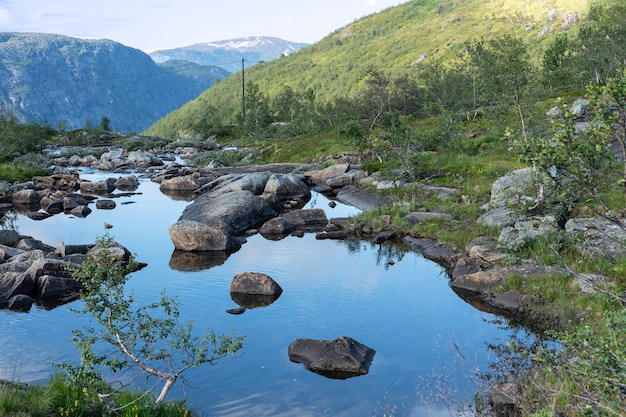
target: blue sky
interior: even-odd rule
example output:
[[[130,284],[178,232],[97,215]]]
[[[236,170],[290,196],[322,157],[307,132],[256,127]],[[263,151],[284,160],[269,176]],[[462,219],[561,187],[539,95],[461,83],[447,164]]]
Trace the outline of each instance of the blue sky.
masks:
[[[34,32],[53,33],[87,39],[110,39],[147,52],[199,43],[253,36],[271,36],[297,42],[314,43],[333,31],[350,23],[359,18],[405,2],[404,0],[183,0],[0,0],[0,32]]]

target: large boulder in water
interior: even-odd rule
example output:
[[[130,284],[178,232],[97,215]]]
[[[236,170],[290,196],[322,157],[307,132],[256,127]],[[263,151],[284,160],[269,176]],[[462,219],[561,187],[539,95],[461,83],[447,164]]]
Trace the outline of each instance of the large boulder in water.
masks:
[[[242,307],[252,309],[250,308],[264,307],[268,306],[274,302],[279,298],[283,291],[279,284],[275,282],[272,278],[262,273],[245,272],[236,275],[231,283],[230,290],[231,299],[236,303]]]
[[[178,222],[170,227],[169,232],[175,249],[187,251],[231,251],[240,248],[240,240],[234,236],[258,223],[276,215],[271,206],[260,197],[249,191],[242,190],[232,192],[215,194],[211,193],[204,194],[197,198],[193,203],[186,207]]]
[[[217,227],[205,223],[192,220],[183,219],[169,227],[169,234],[176,250],[189,251],[234,251],[240,247],[240,242],[231,236],[225,231],[226,227]]]
[[[183,212],[177,224],[170,227],[170,235],[176,249],[187,251],[220,251],[237,249],[239,240],[236,236],[256,225],[277,216],[275,209],[282,208],[287,201],[310,199],[310,192],[302,176],[290,174],[274,174],[267,172],[254,172],[250,173],[224,175],[204,185],[196,191],[199,195]]]
[[[298,363],[302,363],[306,369],[332,379],[343,379],[363,375],[368,373],[371,362],[376,352],[370,348],[349,337],[342,336],[334,340],[295,339],[288,348],[289,359],[293,362]]]

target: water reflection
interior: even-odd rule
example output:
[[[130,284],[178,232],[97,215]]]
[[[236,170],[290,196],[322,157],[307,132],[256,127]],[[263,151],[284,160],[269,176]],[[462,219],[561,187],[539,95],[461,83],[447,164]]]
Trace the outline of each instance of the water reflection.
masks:
[[[171,256],[169,263],[170,268],[179,271],[187,272],[200,271],[223,265],[231,254],[228,252],[222,251],[200,252],[190,252],[178,250],[174,250]]]
[[[195,191],[184,191],[176,190],[162,189],[161,192],[168,197],[173,200],[178,201],[182,201],[191,202],[196,196]]]
[[[232,300],[242,308],[251,309],[263,307],[266,307],[274,303],[280,296],[280,294],[272,295],[244,294],[246,293],[231,293],[230,295]]]

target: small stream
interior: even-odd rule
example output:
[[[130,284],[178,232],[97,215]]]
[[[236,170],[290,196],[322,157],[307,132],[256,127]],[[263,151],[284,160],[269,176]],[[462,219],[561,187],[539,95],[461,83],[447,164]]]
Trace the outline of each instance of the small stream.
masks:
[[[197,329],[212,328],[217,334],[231,331],[246,336],[242,355],[222,364],[191,369],[184,374],[191,387],[178,383],[167,399],[188,398],[188,404],[205,416],[451,416],[460,405],[469,403],[479,387],[475,369],[485,369],[489,361],[488,345],[509,340],[510,332],[493,323],[494,316],[471,307],[450,289],[448,276],[443,269],[402,244],[378,245],[365,241],[316,240],[314,234],[269,241],[259,235],[251,236],[241,249],[226,259],[213,255],[197,256],[192,266],[174,251],[167,228],[177,220],[188,202],[173,200],[159,192],[158,184],[142,178],[137,195],[118,198],[115,210],[95,210],[83,220],[61,214],[39,222],[18,214],[14,222],[21,234],[30,235],[50,245],[90,243],[105,232],[104,223],[113,225],[109,233],[149,266],[132,274],[129,284],[140,302],[156,301],[162,289],[180,299],[183,320],[193,320]],[[71,311],[80,301],[48,310],[36,307],[27,313],[0,311],[3,332],[0,341],[0,378],[30,382],[46,380],[54,371],[51,362],[78,361],[79,353],[70,341],[71,330],[86,323]],[[342,380],[328,379],[289,361],[287,347],[296,338],[333,339],[343,335],[353,338],[377,351],[368,375]],[[268,307],[247,310],[243,315],[226,314],[226,310],[238,307],[230,298],[229,287],[233,276],[246,270],[270,275],[285,290],[278,300]],[[359,210],[340,204],[331,209],[325,196],[315,193],[307,206],[325,208],[329,218],[356,215]],[[114,174],[93,172],[80,176],[91,181]],[[457,345],[474,363],[465,362],[454,351]]]

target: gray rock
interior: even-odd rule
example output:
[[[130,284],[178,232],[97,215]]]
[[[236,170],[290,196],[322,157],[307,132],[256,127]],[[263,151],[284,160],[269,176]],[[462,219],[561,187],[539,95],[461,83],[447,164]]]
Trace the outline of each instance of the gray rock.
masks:
[[[613,287],[615,283],[605,276],[596,274],[576,274],[574,278],[575,283],[583,294],[593,294],[609,290]]]
[[[319,184],[328,186],[334,188],[338,188],[350,185],[356,184],[362,178],[366,177],[366,172],[359,170],[354,170],[341,174],[327,177],[320,181]]]
[[[570,219],[565,225],[565,231],[570,234],[579,234],[584,238],[577,245],[578,250],[585,253],[591,253],[612,260],[617,260],[626,257],[626,232],[616,223],[600,217],[592,218],[578,218]],[[621,217],[620,221],[625,224],[626,220]]]
[[[122,245],[116,242],[111,242],[110,246],[103,248],[96,246],[91,248],[87,253],[89,255],[93,254],[98,257],[102,257],[111,258],[116,261],[122,262],[126,262],[130,260],[131,254],[129,250]]]
[[[42,208],[48,213],[52,215],[57,214],[58,214],[64,211],[64,203],[62,199],[58,199],[60,200],[51,201],[47,201],[45,205],[43,203],[43,199],[40,203]]]
[[[524,308],[524,302],[527,300],[527,296],[514,291],[510,291],[499,295],[493,298],[487,298],[486,302],[493,307],[500,310],[504,310],[510,312],[518,314],[522,312]]]
[[[384,198],[377,194],[352,186],[345,186],[337,194],[337,199],[346,204],[354,206],[364,211],[375,210],[384,204]]]
[[[510,276],[515,276],[527,280],[540,276],[555,275],[571,275],[568,271],[562,268],[531,265],[516,265],[518,266],[501,267],[497,267],[478,272],[460,276],[452,281],[450,285],[453,289],[460,290],[486,296],[490,296],[493,288],[503,282]]]
[[[70,209],[70,214],[80,218],[83,218],[89,215],[92,211],[89,207],[80,205],[76,207],[71,210]]]
[[[230,287],[230,293],[250,294],[257,295],[279,296],[283,291],[279,284],[275,282],[272,278],[262,273],[246,272],[236,275],[232,281]]]
[[[35,301],[32,297],[24,294],[18,294],[10,299],[8,303],[8,308],[12,310],[27,311],[31,308]]]
[[[210,189],[212,193],[227,193],[241,191],[248,191],[256,195],[260,195],[264,192],[267,182],[273,174],[266,172],[252,172],[254,173],[234,174],[230,174],[222,176],[208,184],[207,184],[206,188]]]
[[[367,374],[376,351],[370,348],[349,337],[342,336],[334,340],[295,339],[288,348],[289,359],[293,362],[303,364],[307,370],[314,372],[329,378],[338,379],[344,379]]]
[[[39,250],[31,250],[27,251],[21,250],[9,259],[9,262],[14,263],[29,263],[29,264],[38,259],[46,257],[46,252]]]
[[[22,253],[26,251],[19,249],[18,249],[12,246],[8,246],[0,244],[0,250],[4,253],[4,257],[5,259],[9,259]]]
[[[169,235],[174,245],[175,249],[185,251],[233,251],[239,249],[240,245],[239,241],[228,234],[224,229],[228,229],[224,224],[222,228],[209,225],[209,224],[192,220],[180,220],[169,228]]]
[[[88,181],[80,181],[80,190],[83,192],[99,194],[111,193],[115,190],[114,183],[115,182],[105,181],[92,182]]]
[[[380,233],[375,234],[373,238],[375,243],[379,244],[392,240],[396,238],[396,232],[393,230],[387,230],[389,231],[378,232]]]
[[[162,181],[160,185],[160,190],[177,191],[194,191],[200,188],[200,184],[190,175],[176,177]]]
[[[53,215],[47,212],[35,211],[31,211],[27,213],[27,217],[33,220],[38,221],[44,220]]]
[[[7,300],[19,294],[33,294],[35,287],[35,282],[28,273],[17,271],[9,271],[0,274],[0,294]],[[1,266],[7,265],[5,263]]]
[[[296,225],[281,216],[270,219],[261,226],[259,233],[263,235],[287,235],[291,233],[296,230]]]
[[[0,230],[0,245],[13,246],[15,246],[19,240],[19,234],[14,230]]]
[[[311,194],[309,188],[304,182],[304,177],[299,175],[293,174],[279,175],[281,174],[273,174],[268,179],[262,194],[267,194],[277,196],[280,201],[293,199],[304,200],[308,200]]]
[[[497,208],[490,209],[484,213],[477,219],[477,223],[490,227],[500,227],[510,226],[514,225],[517,221],[521,220],[525,217],[511,208],[507,207],[495,207]]]
[[[426,221],[435,219],[452,220],[452,216],[446,213],[428,212],[412,212],[403,217],[403,220],[407,221],[409,224],[414,225]]]
[[[537,170],[533,169],[532,167],[528,167],[513,171],[495,181],[492,185],[490,201],[484,209],[489,209],[499,207],[508,207],[510,204],[519,205],[520,202],[531,203],[535,200],[535,190],[538,183],[545,188],[551,186],[551,181],[544,174],[540,175]],[[549,190],[545,190],[544,193],[549,192]]]
[[[142,151],[130,151],[126,157],[127,163],[132,165],[149,166],[160,166],[164,164],[158,157],[151,153]]]
[[[99,209],[106,210],[110,210],[115,209],[116,205],[115,201],[108,199],[98,199],[96,202],[96,208]]]
[[[273,217],[277,214],[266,201],[249,191],[242,190],[218,194],[208,193],[202,195],[195,199],[194,202],[187,206],[181,215],[180,220],[191,220],[221,228],[228,234],[233,235],[242,232],[251,227],[255,224]]]
[[[497,246],[505,250],[517,251],[526,245],[549,233],[554,233],[560,230],[554,216],[545,216],[543,217],[529,218],[525,220],[518,221],[512,226],[504,227],[501,231]]]
[[[558,118],[562,116],[562,111],[560,106],[555,106],[546,112],[546,117],[550,119]]]
[[[483,271],[491,268],[493,265],[479,258],[471,257],[466,257],[458,260],[452,273],[451,277],[453,280],[462,276],[463,276]]]
[[[328,224],[328,220],[323,209],[306,209],[302,210],[294,210],[283,214],[281,217],[294,224],[299,229],[304,229],[308,230],[313,229],[320,229],[324,227]]]
[[[15,246],[16,248],[26,251],[40,250],[47,254],[54,251],[53,247],[44,243],[39,240],[31,238],[22,238]]]
[[[437,263],[445,267],[449,267],[454,264],[460,259],[465,257],[465,254],[453,250],[443,245],[437,240],[426,238],[414,238],[406,235],[402,240],[414,249],[421,253],[424,257]]]
[[[113,150],[103,153],[100,158],[101,161],[111,161],[115,159],[121,159],[125,156],[123,151],[118,149],[119,150]]]
[[[336,164],[320,170],[309,171],[305,173],[314,183],[323,185],[325,179],[335,176],[344,174],[349,171],[351,165],[347,164]]]
[[[42,275],[37,279],[38,297],[45,298],[57,297],[68,294],[78,292],[84,287],[80,281],[70,278],[51,275]]]
[[[32,189],[25,189],[14,192],[12,195],[12,200],[11,200],[14,205],[30,205],[37,204],[41,200],[41,196],[37,192],[36,190]]]
[[[116,180],[114,184],[117,189],[124,191],[133,191],[137,189],[139,185],[139,179],[134,175],[128,175],[130,176],[121,177]]]
[[[586,111],[589,100],[585,99],[577,99],[575,101],[570,108],[570,113],[575,116],[579,116],[583,115]]]
[[[39,258],[33,262],[26,272],[27,272],[34,282],[40,277],[44,275],[52,275],[66,277],[71,277],[71,269],[80,267],[80,265],[73,265],[59,259],[51,258]]]
[[[420,188],[425,191],[435,195],[441,199],[450,199],[460,193],[460,190],[458,189],[448,187],[434,186],[417,183]]]

